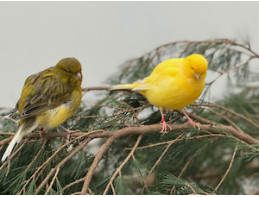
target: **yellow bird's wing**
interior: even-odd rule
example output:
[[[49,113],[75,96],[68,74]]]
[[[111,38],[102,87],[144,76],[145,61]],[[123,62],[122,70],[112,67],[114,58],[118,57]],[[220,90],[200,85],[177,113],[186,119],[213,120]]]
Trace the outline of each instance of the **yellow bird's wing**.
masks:
[[[182,59],[178,58],[176,59],[170,59],[163,62],[158,65],[149,76],[142,80],[143,81],[139,84],[140,85],[132,90],[137,91],[138,91],[144,94],[145,94],[145,91],[156,88],[160,88],[158,87],[160,84],[164,84],[165,82],[169,82],[168,83],[173,79],[180,73],[180,69],[179,68],[182,64]]]
[[[56,78],[53,74],[53,68],[49,68],[37,74],[33,75],[27,78],[24,85],[21,96],[18,103],[18,108],[21,115],[19,118],[22,119],[34,116],[42,113],[50,109],[52,109],[60,105],[68,100],[71,93],[72,89],[60,80]]]

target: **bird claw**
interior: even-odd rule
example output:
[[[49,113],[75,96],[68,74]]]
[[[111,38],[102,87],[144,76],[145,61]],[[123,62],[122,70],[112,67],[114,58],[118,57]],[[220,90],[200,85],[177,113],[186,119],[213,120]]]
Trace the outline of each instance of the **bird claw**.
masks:
[[[78,130],[70,130],[65,128],[63,129],[67,132],[67,136],[66,143],[70,142],[69,141],[69,139],[72,133],[74,133],[79,131],[81,130],[76,129]]]
[[[200,129],[201,124],[199,123],[197,123],[193,121],[190,119],[188,119],[189,124],[191,124],[193,126],[198,128],[199,131]]]
[[[164,121],[162,121],[162,130],[160,131],[162,134],[163,136],[166,132],[167,134],[167,128],[169,128],[169,130],[172,130],[172,127]]]
[[[39,132],[41,139],[43,139],[43,137],[44,129],[42,128],[41,127]]]

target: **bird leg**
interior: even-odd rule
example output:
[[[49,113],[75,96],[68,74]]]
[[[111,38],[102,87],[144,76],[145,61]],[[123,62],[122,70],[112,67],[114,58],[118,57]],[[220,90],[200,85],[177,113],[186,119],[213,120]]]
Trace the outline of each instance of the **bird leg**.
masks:
[[[41,138],[43,139],[43,137],[44,129],[42,128],[41,127],[39,133]]]
[[[71,133],[72,133],[80,131],[81,130],[70,130],[62,126],[60,126],[61,128],[67,132],[67,137],[66,142],[69,142],[69,137],[70,139]]]
[[[186,117],[188,119],[188,123],[195,127],[195,125],[198,129],[199,131],[200,129],[200,123],[197,123],[192,120],[184,110],[182,110],[182,112]]]
[[[166,123],[163,113],[163,109],[161,108],[159,108],[161,116],[162,128],[161,132],[163,136],[167,131],[167,129],[168,127],[170,131],[172,129],[170,125]]]

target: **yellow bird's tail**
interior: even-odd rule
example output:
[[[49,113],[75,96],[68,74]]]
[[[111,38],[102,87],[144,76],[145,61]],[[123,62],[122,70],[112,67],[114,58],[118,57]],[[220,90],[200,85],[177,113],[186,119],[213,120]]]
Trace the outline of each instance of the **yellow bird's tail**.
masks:
[[[111,90],[131,90],[138,87],[140,84],[140,82],[134,82],[136,83],[128,84],[122,84],[114,86],[113,86]]]

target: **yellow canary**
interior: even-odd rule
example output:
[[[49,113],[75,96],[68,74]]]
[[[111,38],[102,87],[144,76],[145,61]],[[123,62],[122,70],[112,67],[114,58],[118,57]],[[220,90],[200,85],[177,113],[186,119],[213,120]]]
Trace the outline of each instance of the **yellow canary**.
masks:
[[[52,67],[30,76],[26,80],[19,100],[17,103],[16,107],[19,111],[20,115],[19,119],[20,119],[18,128],[16,133],[6,150],[2,158],[2,162],[10,155],[15,145],[21,141],[24,135],[30,133],[36,128],[40,128],[42,133],[44,129],[48,129],[56,127],[73,115],[80,105],[82,96],[81,91],[81,84],[82,80],[81,65],[77,59],[73,58],[65,58],[58,62],[56,66]]]
[[[164,61],[157,66],[150,75],[141,81],[131,84],[124,84],[115,86],[111,89],[117,90],[130,89],[138,92],[145,96],[152,105],[157,106],[160,110],[161,116],[161,120],[163,124],[162,133],[166,132],[168,126],[171,130],[171,128],[165,121],[163,114],[163,109],[174,110],[178,110],[182,112],[187,118],[189,123],[195,126],[199,126],[199,124],[192,121],[190,117],[184,112],[183,108],[189,105],[195,101],[199,97],[202,92],[204,88],[207,69],[208,63],[206,59],[200,54],[193,54],[185,58],[179,58],[169,59]]]

